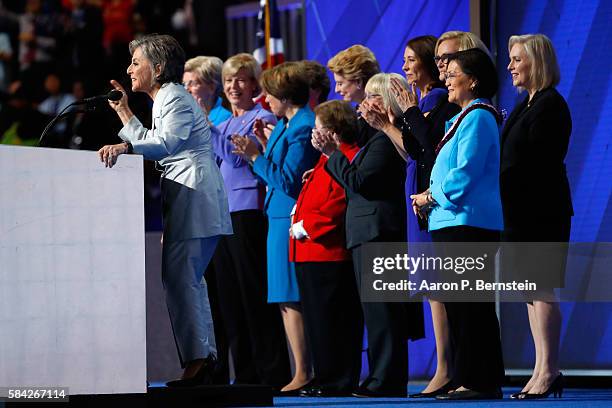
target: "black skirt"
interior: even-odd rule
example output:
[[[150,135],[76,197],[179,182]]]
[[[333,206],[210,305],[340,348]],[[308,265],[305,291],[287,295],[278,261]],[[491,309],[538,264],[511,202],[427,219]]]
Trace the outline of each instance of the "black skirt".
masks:
[[[520,224],[506,224],[506,228],[502,233],[502,275],[506,281],[510,278],[517,280],[527,280],[536,283],[538,290],[547,290],[564,287],[568,245],[571,228],[571,216],[547,217],[545,215]]]

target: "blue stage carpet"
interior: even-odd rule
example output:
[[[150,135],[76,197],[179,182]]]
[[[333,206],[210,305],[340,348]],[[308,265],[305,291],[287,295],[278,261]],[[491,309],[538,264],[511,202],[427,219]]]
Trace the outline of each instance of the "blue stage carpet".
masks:
[[[561,399],[554,399],[551,395],[548,399],[536,401],[518,401],[510,399],[509,395],[520,390],[516,388],[504,388],[504,400],[469,402],[440,402],[433,399],[425,399],[421,400],[392,398],[375,399],[353,398],[312,398],[290,397],[274,397],[274,407],[362,407],[383,408],[416,406],[429,407],[440,407],[459,406],[463,408],[508,407],[519,408],[534,407],[543,408],[562,407],[597,408],[612,407],[612,389],[565,389]],[[417,392],[423,387],[410,387],[410,392]]]

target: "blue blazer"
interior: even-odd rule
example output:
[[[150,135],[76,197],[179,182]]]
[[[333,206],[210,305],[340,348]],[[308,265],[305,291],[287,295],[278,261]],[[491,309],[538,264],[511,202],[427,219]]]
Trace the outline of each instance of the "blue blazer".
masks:
[[[274,218],[284,217],[288,218],[301,190],[303,173],[307,170],[313,168],[320,155],[311,145],[311,131],[314,126],[315,116],[310,107],[306,106],[299,110],[288,123],[286,117],[278,122],[270,137],[264,154],[257,157],[253,164],[253,170],[268,186],[264,204],[264,208],[268,216]]]
[[[222,122],[228,119],[232,116],[231,112],[222,106],[222,101],[221,97],[218,97],[213,107],[210,111],[207,118],[211,121],[214,126],[218,126]]]
[[[453,138],[444,145],[437,157],[431,173],[430,190],[434,199],[438,205],[434,206],[429,216],[429,231],[455,226],[470,226],[494,230],[503,230],[503,220],[499,182],[500,158],[500,141],[498,124],[492,113],[483,109],[476,109],[467,114],[459,126]],[[461,114],[461,112],[445,124],[447,130]],[[480,102],[487,103],[486,99],[477,99],[471,103]]]

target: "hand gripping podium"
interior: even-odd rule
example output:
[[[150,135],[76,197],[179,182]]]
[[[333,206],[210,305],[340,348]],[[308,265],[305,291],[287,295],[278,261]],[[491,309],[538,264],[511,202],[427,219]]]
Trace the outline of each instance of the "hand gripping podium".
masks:
[[[0,145],[0,387],[67,387],[70,395],[146,393],[145,258],[145,251],[142,156],[122,155],[113,169],[105,168],[93,152]]]

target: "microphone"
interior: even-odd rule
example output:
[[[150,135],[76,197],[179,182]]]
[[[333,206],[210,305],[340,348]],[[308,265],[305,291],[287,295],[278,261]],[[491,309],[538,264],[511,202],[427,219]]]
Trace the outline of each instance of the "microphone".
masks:
[[[49,122],[43,131],[39,139],[39,146],[41,146],[45,136],[50,129],[60,120],[74,113],[81,113],[95,110],[95,103],[106,100],[119,101],[123,97],[123,93],[119,90],[113,89],[107,94],[87,98],[74,102],[67,106]],[[85,105],[85,110],[68,110],[75,105]]]
[[[123,97],[123,93],[119,90],[113,89],[107,94],[100,95],[83,99],[74,103],[75,105],[96,103],[100,101],[110,100],[113,101],[119,101]]]

